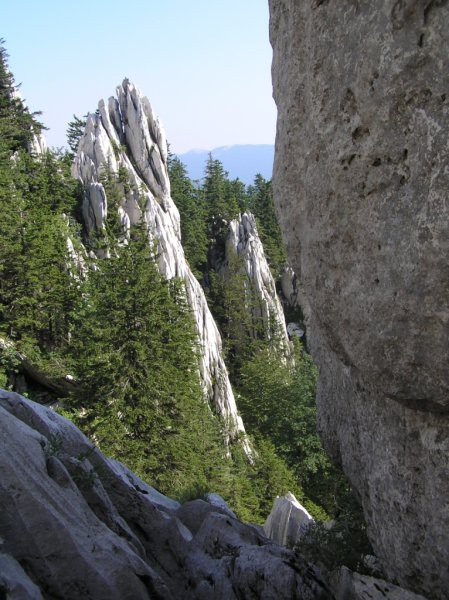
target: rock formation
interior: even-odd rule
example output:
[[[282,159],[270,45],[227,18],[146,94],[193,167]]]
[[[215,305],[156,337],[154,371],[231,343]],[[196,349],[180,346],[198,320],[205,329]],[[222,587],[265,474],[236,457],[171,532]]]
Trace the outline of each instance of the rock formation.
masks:
[[[368,1],[270,0],[274,95],[278,109],[274,191],[290,262],[301,284],[301,304],[308,318],[307,339],[320,371],[318,394],[320,432],[327,451],[341,464],[360,495],[372,544],[389,576],[407,587],[434,598],[446,598],[449,587],[449,508],[447,491],[449,478],[449,367],[448,360],[449,282],[448,243],[449,135],[449,6],[446,1],[384,0]]]
[[[314,521],[313,517],[307,511],[298,501],[292,493],[288,492],[285,496],[276,498],[273,508],[268,517],[264,525],[264,531],[269,538],[279,544],[292,546],[296,544],[305,532],[309,524]]]
[[[234,397],[221,351],[222,346],[220,334],[208,307],[203,290],[187,264],[181,244],[179,212],[170,196],[170,185],[167,169],[167,147],[164,131],[149,102],[126,78],[117,89],[117,98],[111,97],[107,103],[100,101],[97,113],[88,117],[85,132],[80,140],[72,174],[81,180],[85,189],[83,212],[87,230],[103,228],[108,209],[108,201],[101,179],[107,168],[127,181],[123,189],[123,199],[118,209],[124,229],[144,218],[158,246],[160,271],[168,278],[179,277],[185,281],[188,300],[192,308],[201,345],[200,360],[201,377],[206,395],[215,405],[219,413],[230,425],[234,431],[244,432],[243,423],[238,415]]]
[[[248,290],[253,291],[254,301],[248,309],[252,314],[254,323],[262,322],[264,330],[269,336],[276,333],[281,344],[288,350],[289,346],[284,314],[282,306],[277,294],[275,282],[271,273],[257,229],[254,215],[250,213],[244,213],[236,220],[231,221],[229,225],[229,233],[226,240],[224,272],[226,274],[226,263],[234,253],[242,260],[248,282]]]
[[[386,582],[386,581],[373,577],[353,572],[344,566],[332,575],[332,586],[335,596],[335,600],[427,600],[422,595],[418,595]]]
[[[183,505],[163,496],[137,477],[123,465],[102,455],[72,423],[50,409],[28,400],[15,393],[0,391],[0,597],[8,600],[52,598],[106,600],[172,599],[229,600],[240,598],[262,598],[269,600],[300,598],[315,600],[332,598],[329,588],[316,569],[299,556],[267,539],[257,527],[239,522],[217,494],[210,494],[209,501],[193,500]]]

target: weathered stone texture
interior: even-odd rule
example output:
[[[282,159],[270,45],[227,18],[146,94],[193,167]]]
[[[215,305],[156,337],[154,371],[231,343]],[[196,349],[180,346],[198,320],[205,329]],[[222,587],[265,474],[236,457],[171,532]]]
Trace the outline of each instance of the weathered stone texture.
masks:
[[[362,499],[371,540],[388,573],[403,585],[436,598],[444,598],[449,588],[449,510],[447,493],[449,480],[449,322],[449,192],[449,3],[444,0],[270,0],[274,96],[279,110],[273,187],[291,264],[301,283],[302,306],[308,317],[308,341],[320,369],[319,424],[324,443],[334,458],[342,463]]]
[[[239,522],[217,494],[209,494],[209,501],[195,500],[182,505],[164,496],[141,480],[125,466],[102,455],[71,422],[49,409],[13,393],[0,391],[0,597],[9,600],[41,599],[90,600],[235,600],[243,598],[260,598],[266,600],[332,600],[332,593],[317,569],[290,550],[279,546],[265,537],[258,527]]]
[[[308,526],[315,521],[306,509],[302,506],[291,492],[287,492],[285,496],[275,498],[274,505],[263,527],[264,531],[269,538],[280,544],[293,547],[301,538],[307,530]]]
[[[251,313],[256,335],[262,323],[265,334],[269,337],[276,335],[278,341],[286,351],[290,350],[288,334],[286,328],[284,312],[276,290],[276,285],[265,255],[263,245],[258,233],[255,218],[252,213],[245,212],[237,219],[230,222],[228,235],[226,240],[225,263],[222,268],[222,273],[226,276],[228,262],[232,259],[234,254],[242,260],[247,279],[246,291],[253,294],[253,303],[247,308]]]

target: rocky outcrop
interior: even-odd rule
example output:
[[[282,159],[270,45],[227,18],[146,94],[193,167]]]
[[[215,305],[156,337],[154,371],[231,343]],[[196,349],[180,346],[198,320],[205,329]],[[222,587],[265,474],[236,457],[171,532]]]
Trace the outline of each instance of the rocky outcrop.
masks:
[[[293,546],[299,541],[306,531],[310,523],[314,522],[313,518],[303,506],[298,501],[292,493],[288,492],[285,496],[276,498],[273,508],[268,517],[264,525],[264,531],[269,538],[279,544]]]
[[[335,600],[427,600],[424,596],[416,594],[377,578],[353,572],[345,567],[341,567],[332,576],[332,586],[335,596]]]
[[[298,281],[293,269],[287,264],[282,273],[281,280],[281,287],[283,296],[288,306],[295,307],[300,305],[299,293],[298,286]]]
[[[331,593],[316,569],[300,557],[268,540],[257,527],[240,523],[216,494],[210,495],[210,501],[194,500],[182,505],[162,495],[137,477],[123,465],[102,455],[72,423],[53,411],[13,393],[0,391],[0,596],[7,599],[50,598],[105,600],[193,599],[204,600],[231,600],[239,598],[263,598],[267,600],[331,599]]]
[[[18,381],[20,374],[27,379],[35,382],[44,388],[58,395],[66,396],[72,393],[75,387],[75,379],[69,374],[56,376],[56,375],[47,373],[22,352],[17,350],[13,341],[0,336],[0,357],[8,355],[12,357],[16,366],[17,374],[14,376],[16,380],[13,385],[14,389],[18,391],[21,387]],[[25,382],[22,387],[26,390]]]
[[[234,255],[238,256],[242,261],[247,278],[247,289],[250,302],[248,309],[252,316],[252,320],[257,331],[257,325],[261,324],[268,338],[276,336],[278,342],[288,351],[289,346],[284,314],[282,305],[277,294],[275,282],[271,273],[257,229],[255,218],[251,213],[243,213],[239,218],[230,222],[225,248],[225,262],[222,268],[222,273],[226,277],[227,265]]]
[[[274,191],[290,262],[301,283],[303,309],[308,316],[307,331],[309,346],[321,372],[318,387],[319,427],[325,447],[342,466],[360,495],[372,544],[390,577],[432,598],[446,598],[449,587],[449,508],[447,490],[449,478],[449,357],[448,168],[449,4],[444,1],[378,0],[374,2],[271,0],[271,39],[274,50],[273,67],[274,94],[278,109]]]
[[[44,154],[48,149],[47,145],[46,140],[43,134],[33,132],[32,137],[28,143],[28,151],[32,154],[34,154],[38,156]]]
[[[83,215],[88,230],[103,229],[108,209],[108,201],[101,179],[107,168],[118,176],[123,183],[123,198],[118,209],[124,231],[143,217],[158,247],[160,271],[168,278],[178,277],[184,280],[188,299],[193,312],[201,345],[200,360],[201,377],[206,396],[214,403],[217,410],[234,432],[244,432],[243,423],[238,415],[234,397],[221,351],[222,345],[220,334],[208,307],[204,292],[187,264],[181,244],[179,212],[170,196],[170,185],[167,169],[167,147],[164,131],[149,102],[126,78],[117,89],[117,98],[111,97],[107,103],[100,101],[97,113],[88,117],[85,132],[80,140],[73,168],[73,175],[81,180],[85,189]]]
[[[32,582],[18,562],[10,556],[5,554],[0,554],[0,592],[5,600],[42,600],[42,596],[39,588]]]

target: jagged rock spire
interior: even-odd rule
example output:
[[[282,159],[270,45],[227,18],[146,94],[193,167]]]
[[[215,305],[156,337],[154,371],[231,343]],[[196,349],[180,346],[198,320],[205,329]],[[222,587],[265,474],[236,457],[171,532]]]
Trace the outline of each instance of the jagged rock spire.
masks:
[[[85,132],[80,140],[72,171],[73,175],[81,180],[85,189],[83,212],[85,223],[88,230],[103,228],[108,208],[108,200],[100,178],[106,168],[116,173],[125,169],[130,183],[118,209],[125,229],[143,217],[158,246],[159,268],[166,278],[181,277],[185,282],[188,301],[192,309],[201,346],[200,359],[200,372],[205,394],[235,433],[244,432],[242,420],[238,415],[234,396],[222,354],[222,343],[219,331],[210,312],[203,290],[191,271],[185,257],[181,242],[179,213],[170,195],[170,185],[167,167],[167,146],[164,131],[149,102],[129,80],[125,79],[117,89],[117,98],[111,97],[107,104],[102,100],[98,103],[98,111],[88,117]]]
[[[261,319],[265,330],[269,337],[275,334],[278,342],[288,351],[289,347],[289,339],[286,328],[283,309],[277,293],[274,279],[271,273],[257,229],[255,217],[250,213],[244,213],[237,219],[230,222],[229,232],[226,242],[226,259],[230,257],[230,252],[234,252],[242,259],[248,280],[253,287],[258,299],[257,305],[249,308],[253,313],[253,320]]]

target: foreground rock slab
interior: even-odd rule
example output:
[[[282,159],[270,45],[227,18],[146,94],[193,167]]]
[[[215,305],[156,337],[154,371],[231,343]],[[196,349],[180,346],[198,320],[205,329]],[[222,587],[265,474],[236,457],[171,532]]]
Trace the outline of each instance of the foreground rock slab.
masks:
[[[332,594],[316,568],[292,552],[268,540],[259,528],[239,522],[216,494],[209,501],[197,500],[181,505],[157,492],[122,465],[105,457],[72,423],[53,411],[13,393],[0,391],[0,597],[12,600],[51,598],[98,600],[180,599],[219,600],[262,598],[267,600],[330,599]]]
[[[446,599],[449,588],[449,285],[449,191],[449,5],[446,1],[373,0],[270,0],[274,96],[279,110],[273,185],[290,262],[301,286],[301,305],[308,318],[307,340],[320,371],[318,394],[320,434],[327,450],[344,469],[360,495],[372,545],[388,574],[402,585],[434,598]]]

